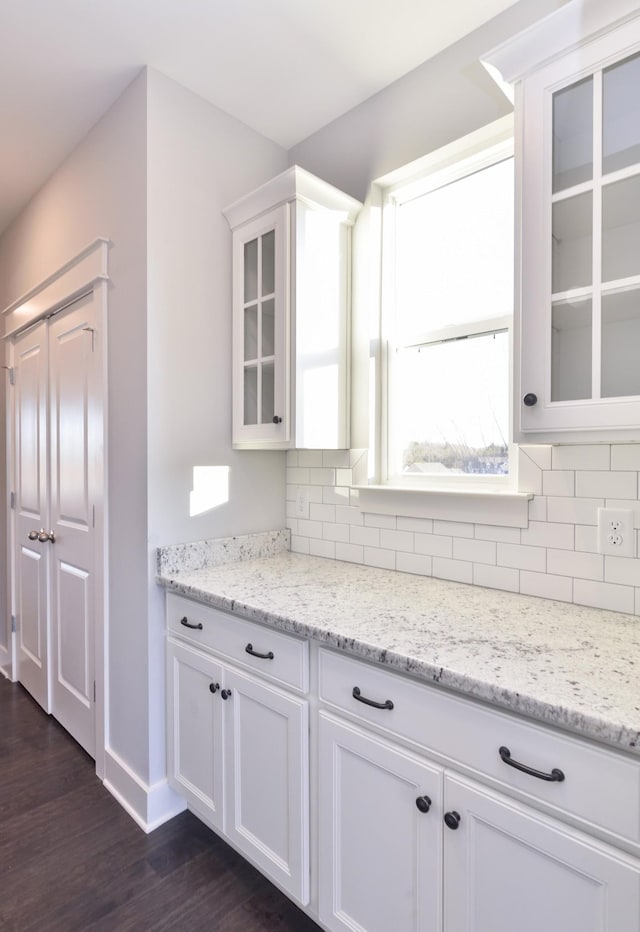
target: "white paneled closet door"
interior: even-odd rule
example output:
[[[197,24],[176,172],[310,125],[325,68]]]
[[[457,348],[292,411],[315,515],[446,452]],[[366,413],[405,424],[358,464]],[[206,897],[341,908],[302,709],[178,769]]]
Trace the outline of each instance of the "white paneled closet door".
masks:
[[[17,499],[17,531],[18,677],[39,703],[59,721],[91,756],[95,757],[95,608],[102,591],[100,560],[96,560],[96,507],[101,514],[103,459],[102,404],[101,374],[97,349],[98,333],[93,295],[88,295],[48,322],[42,323],[15,340],[17,403],[16,413]]]

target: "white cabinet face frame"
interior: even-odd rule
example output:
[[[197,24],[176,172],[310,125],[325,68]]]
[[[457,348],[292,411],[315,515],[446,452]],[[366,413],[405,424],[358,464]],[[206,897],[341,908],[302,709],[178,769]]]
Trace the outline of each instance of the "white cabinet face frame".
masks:
[[[626,384],[640,369],[640,267],[615,271],[626,263],[610,262],[607,273],[607,257],[619,255],[625,239],[636,237],[640,224],[640,152],[632,164],[603,173],[603,92],[604,72],[640,52],[640,20],[636,19],[560,57],[522,81],[517,90],[517,154],[521,176],[521,278],[516,344],[519,349],[515,382],[516,440],[640,439],[640,392],[624,394],[620,374],[627,373]],[[583,82],[592,82],[592,109],[587,108],[581,129],[592,150],[592,173],[553,188],[554,96]],[[575,140],[559,141],[558,150],[579,144],[577,106],[567,98],[566,117],[573,125]],[[611,220],[614,212],[630,211],[635,200],[637,217],[629,227]],[[578,267],[580,263],[587,268],[565,277],[562,265]],[[537,397],[537,403],[527,406],[523,399],[529,392]],[[626,327],[630,337],[618,334],[621,325]],[[592,227],[591,243],[587,242],[589,223]],[[602,357],[612,360],[604,370]],[[557,273],[553,282],[554,260]],[[629,237],[620,235],[625,228]]]
[[[233,441],[235,447],[285,448],[291,438],[290,310],[289,252],[290,246],[290,206],[284,204],[237,229],[233,233]]]

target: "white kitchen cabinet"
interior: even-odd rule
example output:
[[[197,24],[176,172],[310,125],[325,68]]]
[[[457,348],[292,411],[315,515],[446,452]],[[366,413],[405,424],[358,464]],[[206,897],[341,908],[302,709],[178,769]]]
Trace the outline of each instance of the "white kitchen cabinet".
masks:
[[[184,642],[173,636],[167,639],[167,709],[168,777],[170,785],[186,799],[191,809],[212,828],[221,834],[296,901],[305,906],[309,898],[309,743],[308,700],[269,681],[299,678],[302,642],[170,594],[168,598],[169,630],[184,637]],[[240,662],[272,664],[263,677],[239,669],[225,659],[236,651]],[[214,656],[216,632],[220,640],[220,656]],[[287,642],[293,643],[287,654]]]
[[[590,1],[569,3],[544,21],[486,57],[516,88],[516,168],[520,198],[519,250],[520,281],[517,289],[515,339],[515,440],[542,441],[640,439],[640,87],[640,19],[637,3],[620,0],[604,4]]]
[[[322,923],[333,932],[357,929],[380,932],[396,929],[406,932],[431,932],[442,927],[442,770],[393,743],[325,713],[321,713],[319,727],[319,853],[319,916]]]
[[[295,165],[224,211],[233,232],[233,393],[232,438],[234,448],[263,449],[341,449],[349,447],[348,396],[351,227],[362,204]]]

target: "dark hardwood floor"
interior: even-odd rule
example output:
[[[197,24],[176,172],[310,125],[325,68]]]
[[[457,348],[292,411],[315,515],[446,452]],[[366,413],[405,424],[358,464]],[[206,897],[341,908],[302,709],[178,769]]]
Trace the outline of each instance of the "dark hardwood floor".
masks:
[[[249,864],[187,811],[146,836],[97,779],[93,762],[52,718],[46,715],[20,685],[10,683],[0,676],[0,931],[5,932],[73,932],[77,930],[132,932],[155,930],[218,930],[222,932],[318,932],[318,927]]]

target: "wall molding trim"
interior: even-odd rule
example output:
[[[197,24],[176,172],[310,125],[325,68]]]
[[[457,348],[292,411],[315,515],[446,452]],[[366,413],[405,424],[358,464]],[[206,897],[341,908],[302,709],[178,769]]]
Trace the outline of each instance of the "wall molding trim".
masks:
[[[107,747],[105,757],[105,773],[103,782],[104,786],[145,832],[149,833],[186,809],[186,802],[171,789],[166,778],[152,785],[146,784],[114,750]]]

